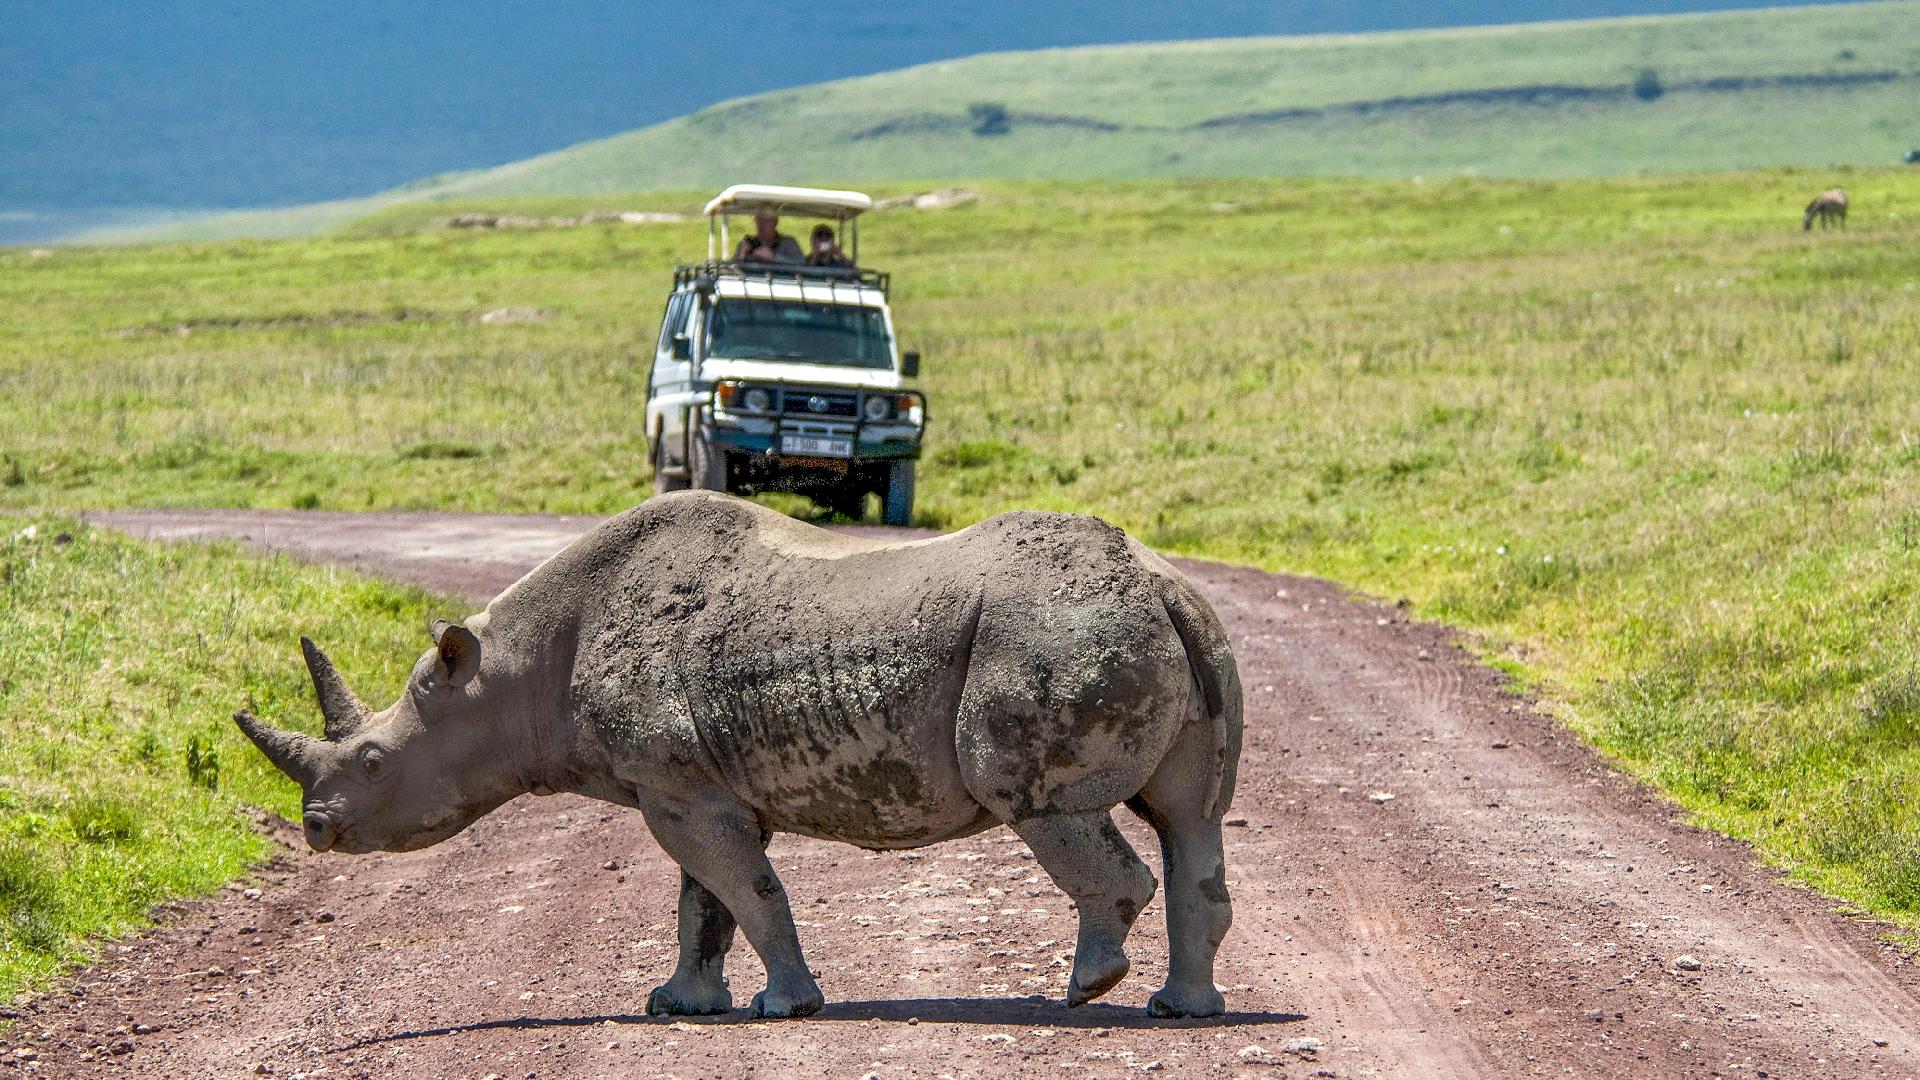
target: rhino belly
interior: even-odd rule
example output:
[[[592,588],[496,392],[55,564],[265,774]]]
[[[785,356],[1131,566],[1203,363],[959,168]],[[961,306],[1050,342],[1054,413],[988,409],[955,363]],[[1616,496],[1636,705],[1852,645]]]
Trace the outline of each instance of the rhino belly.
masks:
[[[876,738],[844,746],[826,758],[801,761],[785,754],[747,751],[746,796],[777,830],[850,843],[869,849],[911,848],[977,832],[994,824],[994,818],[967,793],[950,749],[944,755],[876,733]]]
[[[966,671],[964,646],[932,627],[895,634],[870,624],[867,632],[756,641],[754,647],[729,650],[723,663],[700,664],[689,698],[702,746],[729,785],[778,829],[876,848],[911,847],[977,831],[992,821],[965,788],[955,746],[955,715]],[[745,636],[737,626],[730,636],[737,647]]]

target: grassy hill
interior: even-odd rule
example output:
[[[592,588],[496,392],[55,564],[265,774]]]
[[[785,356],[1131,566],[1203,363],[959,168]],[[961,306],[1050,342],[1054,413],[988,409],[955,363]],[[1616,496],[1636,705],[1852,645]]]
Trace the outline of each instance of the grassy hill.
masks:
[[[0,53],[0,243],[31,243],[92,228],[161,225],[181,216],[356,197],[448,171],[490,166],[648,125],[744,95],[988,52],[1185,38],[1367,31],[1766,6],[1767,0],[1373,0],[1182,0],[1092,7],[1083,0],[912,0],[819,7],[755,0],[729,6],[722,32],[705,5],[653,0],[616,4],[595,0],[463,0],[457,3],[322,5],[211,0],[196,4],[10,4]]]
[[[993,54],[738,99],[640,130],[500,167],[431,179],[369,199],[221,218],[148,236],[288,235],[308,232],[399,201],[712,187],[741,179],[849,183],[936,178],[1139,178],[1169,176],[1471,174],[1532,177],[1894,162],[1920,141],[1920,4],[1889,2],[1361,35],[1229,39]]]

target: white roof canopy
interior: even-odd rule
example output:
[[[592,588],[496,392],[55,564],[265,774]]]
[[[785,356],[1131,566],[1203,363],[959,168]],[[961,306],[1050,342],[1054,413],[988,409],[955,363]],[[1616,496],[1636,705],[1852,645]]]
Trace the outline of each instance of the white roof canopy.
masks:
[[[872,208],[872,199],[865,194],[851,191],[755,184],[737,184],[727,188],[705,206],[706,216],[755,214],[764,211],[782,214],[846,221]]]

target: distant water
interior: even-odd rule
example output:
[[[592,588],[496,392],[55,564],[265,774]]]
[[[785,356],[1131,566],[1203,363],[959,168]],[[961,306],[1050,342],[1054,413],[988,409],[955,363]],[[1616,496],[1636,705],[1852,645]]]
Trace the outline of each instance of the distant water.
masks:
[[[56,244],[95,230],[159,225],[224,212],[219,210],[203,210],[103,208],[47,211],[26,211],[0,210],[0,246],[20,246],[42,244]]]

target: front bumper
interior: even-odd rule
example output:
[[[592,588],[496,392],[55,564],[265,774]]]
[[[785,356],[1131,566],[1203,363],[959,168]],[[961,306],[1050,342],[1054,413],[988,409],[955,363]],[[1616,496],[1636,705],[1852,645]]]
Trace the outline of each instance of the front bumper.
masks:
[[[869,462],[918,458],[920,452],[925,420],[924,399],[917,394],[909,394],[916,403],[911,409],[880,421],[867,420],[863,412],[869,396],[899,397],[904,391],[741,381],[730,385],[768,391],[772,406],[759,411],[725,407],[717,394],[707,412],[709,439],[736,455],[756,459],[757,468],[778,468],[789,459],[799,466],[835,468],[834,462]],[[790,453],[782,449],[787,435],[845,441],[851,452],[846,458]],[[837,414],[803,411],[803,403],[840,410]]]

